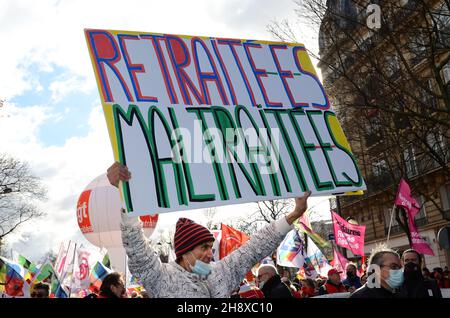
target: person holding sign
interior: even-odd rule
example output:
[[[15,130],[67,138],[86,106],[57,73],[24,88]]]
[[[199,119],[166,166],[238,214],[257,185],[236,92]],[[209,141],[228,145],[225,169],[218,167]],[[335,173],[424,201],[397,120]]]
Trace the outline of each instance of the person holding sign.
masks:
[[[252,236],[250,240],[218,262],[212,262],[212,248],[214,236],[208,229],[186,218],[180,218],[177,223],[174,237],[176,261],[165,264],[161,263],[159,258],[145,237],[138,217],[130,217],[123,213],[121,227],[123,244],[129,259],[129,268],[131,273],[142,280],[144,286],[154,297],[163,298],[229,298],[232,291],[240,283],[255,264],[275,250],[287,234],[293,227],[293,222],[302,216],[307,208],[307,200],[312,192],[308,191],[301,197],[295,198],[295,209],[286,216],[271,223]],[[111,184],[117,187],[120,181],[127,181],[132,177],[126,166],[116,162],[108,170],[107,175]]]

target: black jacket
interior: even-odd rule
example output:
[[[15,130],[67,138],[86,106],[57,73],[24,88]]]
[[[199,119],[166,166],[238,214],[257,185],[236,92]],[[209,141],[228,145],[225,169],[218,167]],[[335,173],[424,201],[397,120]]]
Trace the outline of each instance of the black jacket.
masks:
[[[406,298],[406,294],[403,290],[395,291],[397,292],[392,292],[382,287],[378,288],[368,288],[367,283],[361,287],[351,294],[350,298]]]
[[[422,277],[416,280],[408,280],[405,276],[405,281],[402,287],[403,291],[407,296],[409,298],[443,298],[439,287],[438,286],[436,281],[426,278]]]
[[[279,275],[274,275],[276,276],[271,277],[263,286],[261,290],[264,294],[265,298],[293,298],[293,296],[289,288],[282,282],[281,283],[281,279]]]

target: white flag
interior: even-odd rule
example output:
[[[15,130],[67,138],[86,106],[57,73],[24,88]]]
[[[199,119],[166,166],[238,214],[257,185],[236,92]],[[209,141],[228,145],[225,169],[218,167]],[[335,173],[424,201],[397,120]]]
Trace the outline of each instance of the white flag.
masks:
[[[90,283],[90,279],[89,275],[90,271],[89,264],[89,258],[90,254],[87,250],[80,246],[77,251],[77,256],[75,259],[74,268],[71,287],[71,293],[81,290],[89,288]]]
[[[294,229],[290,231],[280,245],[277,250],[277,263],[282,266],[298,268],[302,267],[304,263],[304,243],[297,230]]]
[[[73,274],[76,255],[77,244],[75,242],[69,241],[69,243],[62,257],[58,267],[55,267],[55,270],[59,276],[63,285],[65,284],[69,286],[71,285],[72,274]]]

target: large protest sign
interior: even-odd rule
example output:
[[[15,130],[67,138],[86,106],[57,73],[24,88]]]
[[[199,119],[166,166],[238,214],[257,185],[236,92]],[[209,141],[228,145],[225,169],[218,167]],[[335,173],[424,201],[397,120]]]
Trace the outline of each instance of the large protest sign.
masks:
[[[366,188],[349,145],[303,45],[298,44],[133,32],[86,29],[85,34],[97,81],[114,154],[115,160],[127,165],[132,174],[131,180],[120,185],[127,210],[137,215],[157,213],[299,196],[309,189],[313,195],[341,194]]]

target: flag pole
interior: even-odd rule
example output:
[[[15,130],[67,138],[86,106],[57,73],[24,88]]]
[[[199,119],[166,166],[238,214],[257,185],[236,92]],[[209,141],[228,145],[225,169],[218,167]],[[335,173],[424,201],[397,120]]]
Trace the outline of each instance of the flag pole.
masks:
[[[73,258],[72,275],[70,279],[69,293],[68,298],[72,297],[71,296],[72,288],[72,283],[75,270],[75,260],[77,248],[77,244],[75,241],[75,246],[74,251]]]
[[[386,244],[387,245],[389,246],[390,233],[393,219],[393,215],[395,210],[396,205],[395,204],[395,202],[391,211],[390,221],[388,230],[388,234]]]

